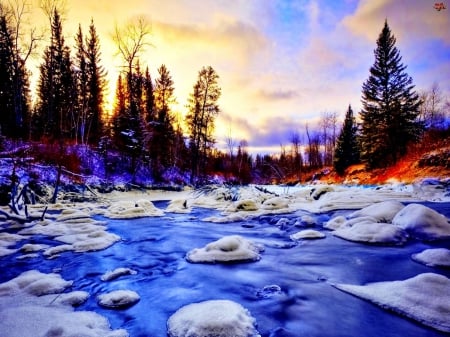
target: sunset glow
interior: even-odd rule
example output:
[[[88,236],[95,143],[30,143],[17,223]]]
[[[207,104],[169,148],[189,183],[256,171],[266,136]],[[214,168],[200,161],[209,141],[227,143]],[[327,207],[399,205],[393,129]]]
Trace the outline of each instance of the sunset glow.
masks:
[[[435,1],[422,0],[406,1],[393,0],[361,1],[274,1],[240,0],[227,1],[203,0],[135,0],[121,1],[99,0],[68,0],[63,27],[67,45],[74,46],[74,35],[80,23],[86,33],[92,17],[100,37],[103,65],[108,71],[109,88],[107,95],[111,107],[115,91],[115,84],[123,62],[116,54],[116,48],[111,38],[113,28],[138,15],[145,15],[152,24],[151,46],[140,57],[141,67],[149,66],[153,79],[157,74],[157,68],[164,63],[173,77],[177,102],[173,107],[174,112],[183,116],[186,112],[185,106],[198,72],[204,66],[211,66],[219,73],[222,95],[219,102],[221,109],[216,125],[216,136],[219,148],[226,148],[225,137],[231,137],[237,141],[245,138],[252,152],[278,150],[281,144],[288,144],[293,132],[304,133],[306,123],[313,125],[322,112],[337,112],[342,120],[349,103],[357,113],[360,109],[361,87],[373,62],[375,42],[386,18],[392,29],[405,64],[418,90],[429,89],[436,81],[445,95],[450,93],[450,13],[448,9],[437,11],[434,7]],[[36,3],[31,23],[36,26],[45,27],[47,21]],[[35,66],[41,62],[41,53],[30,64],[34,82],[39,74]],[[47,44],[48,38],[40,43],[43,49]]]

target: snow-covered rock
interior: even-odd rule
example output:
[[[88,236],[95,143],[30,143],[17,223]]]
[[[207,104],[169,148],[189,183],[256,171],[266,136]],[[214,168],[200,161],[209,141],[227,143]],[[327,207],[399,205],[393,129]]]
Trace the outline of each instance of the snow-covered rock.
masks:
[[[117,219],[128,219],[144,217],[161,216],[165,215],[163,211],[155,207],[151,201],[144,199],[137,200],[139,201],[122,200],[114,202],[107,210],[105,213],[105,216],[110,218]]]
[[[372,222],[366,219],[361,222],[356,223],[351,226],[344,226],[334,231],[332,235],[351,241],[375,244],[379,244],[400,245],[405,243],[408,239],[408,235],[405,230],[391,224],[386,223]]]
[[[188,203],[187,199],[174,199],[169,202],[169,204],[166,209],[166,212],[177,213],[186,214],[191,212],[191,208]]]
[[[306,229],[298,232],[294,234],[290,235],[290,238],[295,241],[295,240],[306,239],[318,239],[325,238],[325,234],[322,233],[318,231],[310,229]]]
[[[140,300],[140,296],[136,292],[129,290],[116,290],[108,293],[102,294],[98,296],[98,303],[102,306],[108,308],[114,309],[118,309],[127,308],[134,305]]]
[[[431,273],[425,273],[403,281],[392,281],[371,283],[366,285],[360,285],[338,284],[334,285],[336,288],[367,300],[381,306],[382,308],[390,310],[438,330],[449,333],[450,331],[450,279],[442,275]]]
[[[228,207],[226,211],[230,212],[231,211],[255,211],[259,209],[259,207],[257,203],[254,199],[242,199],[244,200],[239,200],[235,202]]]
[[[450,238],[450,224],[446,217],[430,208],[420,204],[409,204],[396,214],[392,221],[393,224],[406,230],[413,237],[423,240],[433,240]]]
[[[260,253],[263,249],[262,247],[238,235],[233,235],[231,236],[226,236],[216,241],[210,243],[203,248],[196,248],[187,253],[186,258],[189,262],[196,263],[205,263],[228,262],[241,262],[256,261],[260,259]]]
[[[438,267],[450,267],[450,250],[445,248],[434,248],[432,249],[427,249],[419,253],[411,255],[413,260],[431,267],[437,266]]]
[[[289,203],[287,199],[282,197],[274,197],[264,201],[262,205],[262,208],[266,210],[283,210],[288,208],[289,207]]]
[[[129,268],[116,268],[115,270],[106,272],[106,273],[101,276],[101,280],[104,281],[110,281],[118,278],[122,276],[129,275],[134,275],[138,273],[136,271]]]
[[[46,274],[33,270],[22,273],[17,277],[0,285],[0,335],[11,337],[38,336],[47,336],[70,337],[75,336],[98,337],[128,337],[128,333],[124,330],[111,330],[108,320],[97,313],[85,311],[73,311],[73,307],[81,304],[88,298],[88,293],[83,291],[63,292],[74,283],[63,279],[59,274]]]
[[[388,200],[383,202],[373,204],[362,209],[354,212],[349,215],[348,218],[371,217],[377,220],[375,222],[383,222],[390,223],[396,214],[405,207],[401,202]]]
[[[337,216],[324,223],[323,227],[330,230],[335,230],[343,226],[345,226],[345,224],[347,220],[344,216]]]
[[[190,304],[181,308],[168,319],[167,326],[169,337],[205,337],[209,336],[220,337],[261,337],[255,327],[255,320],[246,309],[239,304],[228,300],[212,300],[203,302]]]

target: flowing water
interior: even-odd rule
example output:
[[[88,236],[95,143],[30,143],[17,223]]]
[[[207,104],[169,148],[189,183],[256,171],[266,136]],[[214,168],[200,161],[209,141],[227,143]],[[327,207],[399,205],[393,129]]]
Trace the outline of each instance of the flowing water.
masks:
[[[338,290],[331,285],[337,283],[361,284],[378,281],[403,280],[424,272],[434,272],[450,277],[450,269],[427,267],[411,260],[410,255],[431,247],[449,247],[450,241],[434,243],[410,242],[402,247],[376,246],[349,242],[335,237],[319,225],[337,213],[346,215],[346,211],[312,216],[320,223],[315,228],[326,234],[326,238],[295,243],[288,236],[302,229],[293,226],[279,227],[275,225],[280,218],[292,219],[308,213],[304,212],[256,218],[250,221],[221,224],[204,222],[200,220],[217,212],[212,210],[197,208],[189,215],[171,214],[162,217],[127,220],[107,220],[109,231],[120,235],[123,240],[102,251],[87,253],[67,252],[52,260],[41,258],[17,260],[16,255],[0,258],[1,268],[0,282],[4,282],[27,270],[36,269],[46,273],[57,271],[67,280],[74,280],[73,290],[83,290],[90,293],[90,299],[76,310],[95,311],[107,317],[114,329],[125,328],[132,337],[167,336],[166,321],[175,311],[186,304],[215,299],[228,299],[239,303],[250,311],[257,322],[257,328],[262,336],[350,337],[438,336],[446,335]],[[189,250],[203,246],[226,235],[238,234],[265,246],[261,261],[239,264],[190,264],[184,258]],[[104,309],[97,304],[96,296],[116,289],[129,289],[137,292],[142,299],[129,309],[118,310]],[[134,269],[138,274],[124,276],[108,282],[100,281],[101,274],[119,267]],[[427,204],[450,218],[450,204]],[[43,237],[34,236],[33,242],[53,242]],[[161,201],[157,206],[164,208],[167,204]]]

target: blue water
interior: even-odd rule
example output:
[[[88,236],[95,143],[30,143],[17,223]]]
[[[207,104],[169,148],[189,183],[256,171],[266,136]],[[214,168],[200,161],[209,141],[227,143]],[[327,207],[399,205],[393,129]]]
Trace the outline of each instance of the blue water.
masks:
[[[66,252],[56,259],[48,260],[42,257],[17,261],[18,254],[0,258],[1,269],[0,282],[4,282],[27,270],[36,269],[45,272],[59,271],[64,279],[75,281],[71,290],[84,290],[91,294],[90,299],[76,310],[95,311],[107,317],[114,329],[125,328],[132,337],[166,336],[166,320],[179,308],[190,303],[214,299],[227,299],[235,301],[247,308],[255,318],[262,336],[353,337],[446,336],[444,334],[392,313],[334,288],[331,283],[363,284],[367,282],[401,280],[426,272],[434,272],[450,277],[450,269],[427,267],[411,260],[410,255],[431,247],[450,247],[450,241],[434,243],[410,242],[402,247],[373,246],[349,242],[335,237],[319,225],[315,228],[327,234],[325,239],[293,243],[288,236],[302,229],[293,226],[294,220],[307,212],[261,217],[251,221],[222,224],[202,222],[202,218],[213,215],[216,211],[198,208],[188,215],[170,214],[160,218],[146,218],[130,220],[107,220],[109,231],[119,234],[123,240],[103,251],[87,253]],[[235,264],[190,264],[184,258],[187,251],[231,234],[238,234],[266,246],[261,260],[253,263]],[[101,308],[95,298],[100,294],[117,289],[135,290],[141,297],[141,301],[129,309],[113,310]],[[100,281],[101,274],[119,267],[128,267],[139,272],[108,282]],[[450,204],[428,204],[450,218]],[[49,238],[34,236],[33,241],[57,245]],[[313,215],[321,223],[337,213]],[[288,218],[290,225],[279,228],[275,224],[282,217]],[[156,205],[164,209],[166,204],[162,202]]]

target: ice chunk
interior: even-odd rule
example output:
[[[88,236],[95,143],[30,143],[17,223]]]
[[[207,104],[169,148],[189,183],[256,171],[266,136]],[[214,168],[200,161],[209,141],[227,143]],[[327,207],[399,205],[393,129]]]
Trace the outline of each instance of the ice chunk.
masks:
[[[381,306],[382,308],[391,310],[399,314],[415,320],[423,324],[444,332],[450,332],[450,279],[442,275],[431,273],[425,273],[403,281],[378,282],[365,285],[336,284],[335,287],[341,290],[362,298]]]
[[[351,241],[368,243],[379,244],[387,244],[400,245],[406,242],[408,238],[406,231],[399,227],[386,223],[371,222],[366,219],[361,222],[356,223],[351,226],[344,226],[334,231],[332,235]]]
[[[227,300],[212,300],[203,302],[190,304],[181,308],[168,319],[167,325],[169,337],[190,337],[194,336],[203,337],[209,336],[220,337],[261,337],[255,327],[255,320],[246,309],[239,304],[235,302]]]
[[[446,217],[430,208],[420,204],[409,204],[400,211],[397,214],[392,221],[392,223],[406,230],[411,235],[419,239],[426,240],[432,240],[450,238],[450,224],[446,218]]]
[[[379,222],[383,222],[390,223],[396,214],[405,207],[401,202],[395,201],[383,201],[385,202],[376,203],[359,210],[352,213],[348,216],[349,218],[364,217],[370,217],[374,218]]]
[[[234,235],[230,236],[226,236],[205,246],[204,248],[196,248],[187,253],[186,258],[189,262],[196,263],[205,263],[228,262],[239,262],[256,261],[260,259],[260,253],[263,249],[262,247],[238,235]]]
[[[118,278],[122,276],[129,275],[134,275],[138,273],[136,271],[129,268],[116,268],[115,270],[106,272],[106,273],[101,276],[101,280],[104,281],[110,281]]]
[[[136,292],[129,290],[118,290],[107,293],[99,295],[98,300],[99,305],[108,308],[116,309],[127,308],[134,305],[140,300],[140,296]]]
[[[289,236],[292,240],[309,239],[320,239],[325,237],[325,234],[322,233],[318,231],[310,229],[306,229],[298,232]]]
[[[436,248],[432,249],[427,249],[419,253],[412,255],[412,259],[418,262],[429,266],[450,267],[450,250],[445,248]]]

